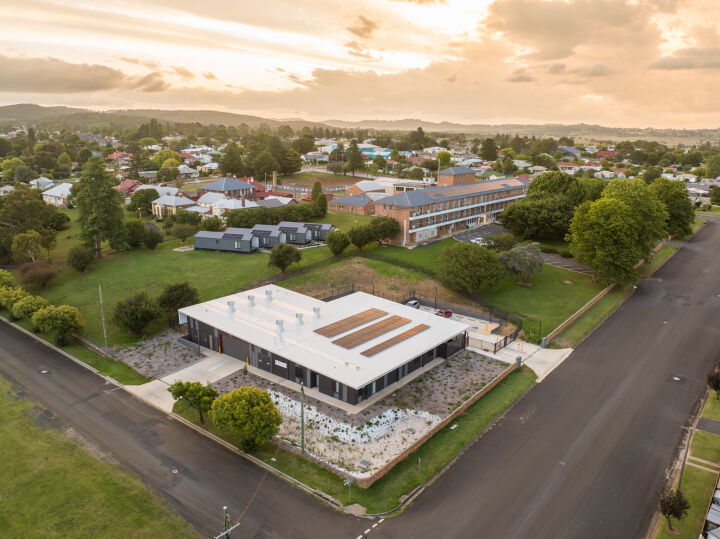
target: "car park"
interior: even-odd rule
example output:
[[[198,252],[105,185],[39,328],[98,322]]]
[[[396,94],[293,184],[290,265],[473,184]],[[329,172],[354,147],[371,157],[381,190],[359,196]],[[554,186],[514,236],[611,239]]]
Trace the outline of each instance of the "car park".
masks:
[[[441,317],[448,318],[452,317],[452,311],[447,309],[437,309],[435,312],[436,315]]]
[[[419,301],[415,300],[410,300],[405,303],[405,305],[412,308],[418,309],[420,308],[420,304]]]

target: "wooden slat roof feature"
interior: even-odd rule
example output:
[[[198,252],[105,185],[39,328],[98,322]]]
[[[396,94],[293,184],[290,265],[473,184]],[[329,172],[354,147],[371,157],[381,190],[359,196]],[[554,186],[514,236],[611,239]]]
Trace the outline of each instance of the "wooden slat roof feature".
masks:
[[[326,337],[333,337],[340,334],[360,326],[366,323],[377,319],[388,314],[387,312],[375,308],[371,308],[349,317],[340,320],[325,326],[315,329],[314,332]]]
[[[419,324],[402,333],[395,336],[372,347],[360,353],[366,357],[370,357],[387,349],[401,342],[406,340],[419,333],[429,328],[430,326],[423,324]]]
[[[410,319],[404,318],[400,316],[394,315],[335,340],[332,343],[347,349],[351,349],[402,326],[410,322]]]

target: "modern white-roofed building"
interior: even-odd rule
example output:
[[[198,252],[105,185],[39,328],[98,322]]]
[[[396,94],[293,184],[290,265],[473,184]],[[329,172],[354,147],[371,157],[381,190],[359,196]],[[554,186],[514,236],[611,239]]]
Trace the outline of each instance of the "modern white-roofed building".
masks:
[[[274,285],[269,285],[179,309],[180,324],[187,323],[188,339],[198,345],[240,359],[261,370],[297,383],[303,382],[308,387],[317,387],[321,393],[351,404],[357,404],[438,358],[447,358],[465,347],[467,325],[362,292],[358,292],[326,302]]]

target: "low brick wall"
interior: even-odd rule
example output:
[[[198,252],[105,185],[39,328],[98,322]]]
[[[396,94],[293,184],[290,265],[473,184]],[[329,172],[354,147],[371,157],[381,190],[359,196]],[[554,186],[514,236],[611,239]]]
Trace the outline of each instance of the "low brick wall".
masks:
[[[448,425],[467,410],[472,405],[496,386],[518,367],[516,362],[493,380],[477,392],[420,439],[373,475],[368,477],[357,480],[357,484],[362,488],[367,488],[384,476],[394,467],[418,449],[439,431]]]
[[[615,284],[611,284],[603,290],[582,307],[570,317],[549,334],[546,337],[546,343],[548,343],[576,320],[605,296],[614,288]]]

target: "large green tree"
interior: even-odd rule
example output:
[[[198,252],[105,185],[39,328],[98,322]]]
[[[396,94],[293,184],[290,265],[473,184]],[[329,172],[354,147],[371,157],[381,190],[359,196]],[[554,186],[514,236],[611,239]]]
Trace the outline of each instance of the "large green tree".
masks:
[[[400,234],[401,228],[397,220],[387,216],[373,217],[369,225],[372,231],[375,241],[377,241],[379,245],[382,245],[384,241],[390,240]]]
[[[500,253],[498,258],[501,264],[503,264],[509,273],[519,279],[525,284],[529,284],[533,273],[542,273],[543,263],[540,249],[538,243],[525,243],[516,246],[509,250]]]
[[[136,212],[138,211],[142,214],[148,215],[152,213],[152,202],[158,198],[159,198],[159,194],[157,190],[153,188],[141,189],[135,191],[130,198],[130,202],[128,208],[131,211]]]
[[[573,251],[577,259],[593,267],[595,279],[604,284],[615,282],[629,282],[636,276],[635,265],[644,255],[640,237],[641,232],[636,218],[631,207],[620,199],[604,197],[594,202],[585,202],[578,207],[570,226],[570,237]]]
[[[494,139],[490,138],[486,138],[481,145],[480,152],[480,156],[483,160],[488,161],[495,161],[498,156],[498,148],[496,143]]]
[[[301,170],[303,162],[302,158],[298,152],[291,148],[286,150],[285,154],[280,164],[280,168],[283,175],[287,175],[292,174]]]
[[[484,247],[465,243],[456,243],[458,244],[443,249],[438,260],[437,269],[438,280],[450,288],[473,294],[478,293],[496,284],[505,274],[505,270],[498,260],[498,255]]]
[[[113,308],[112,321],[117,327],[123,330],[128,331],[135,335],[140,335],[145,328],[160,315],[160,311],[156,301],[145,292],[138,292],[118,302]]]
[[[54,335],[56,344],[60,346],[64,346],[69,343],[70,336],[73,334],[81,334],[85,327],[85,323],[80,313],[76,307],[66,305],[56,306],[51,305],[40,309],[33,314],[31,319],[34,329],[43,333],[48,333]]]
[[[107,239],[112,249],[124,249],[127,245],[122,206],[122,196],[114,187],[114,183],[105,170],[105,165],[102,159],[98,157],[92,157],[85,165],[80,179],[72,188],[72,198],[79,211],[78,221],[81,228],[81,235],[85,243],[95,247],[96,257],[100,258],[102,254],[102,242]]]
[[[178,309],[192,305],[199,302],[199,295],[198,290],[187,282],[166,284],[157,301],[160,308],[169,314],[169,325],[171,325],[176,318]]]
[[[231,174],[235,176],[244,176],[246,168],[241,149],[237,144],[230,142],[225,147],[218,164],[221,172],[224,174]]]
[[[267,151],[263,151],[254,158],[252,166],[255,179],[263,182],[271,180],[273,171],[279,171],[280,168],[277,162],[270,152]]]
[[[203,385],[199,382],[191,382],[176,381],[168,389],[175,401],[182,399],[192,408],[198,411],[199,415],[200,421],[204,423],[203,412],[207,412],[212,408],[212,404],[219,395],[218,391],[210,385]]]
[[[650,189],[664,205],[667,212],[666,228],[668,233],[680,236],[690,235],[695,217],[692,203],[688,197],[685,185],[681,182],[674,181],[664,178],[659,178],[650,185]]]
[[[364,167],[364,158],[361,152],[359,151],[356,140],[353,139],[345,153],[345,159],[344,170],[351,173],[354,177],[356,171],[361,171]]]
[[[221,396],[213,402],[211,415],[214,423],[219,429],[231,432],[238,437],[241,449],[251,452],[267,442],[277,433],[282,417],[275,406],[268,392],[251,386],[241,387]]]
[[[269,264],[270,266],[277,267],[281,271],[285,271],[292,263],[299,263],[302,259],[302,254],[298,249],[291,245],[286,243],[280,243],[272,249],[270,253]]]
[[[347,248],[350,243],[348,236],[343,231],[339,230],[335,230],[330,232],[326,235],[326,242],[333,255],[339,255]]]

